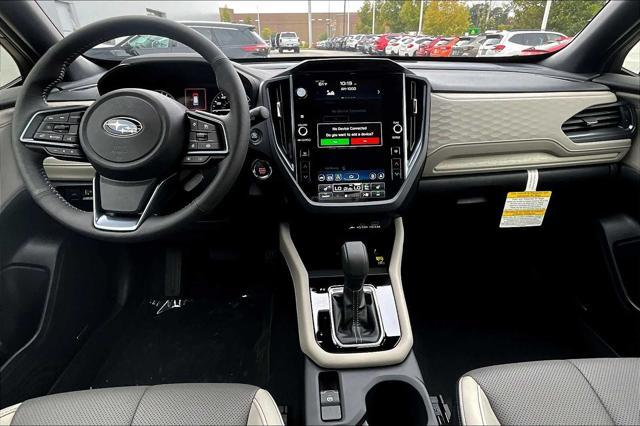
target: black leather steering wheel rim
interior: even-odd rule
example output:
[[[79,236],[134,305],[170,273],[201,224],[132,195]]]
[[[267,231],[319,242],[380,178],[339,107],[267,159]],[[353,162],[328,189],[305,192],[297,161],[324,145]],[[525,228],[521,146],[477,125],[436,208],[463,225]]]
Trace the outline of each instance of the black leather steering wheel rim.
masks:
[[[176,230],[213,210],[230,190],[242,169],[248,149],[250,118],[243,85],[232,63],[220,49],[199,33],[179,23],[161,18],[142,16],[127,16],[107,19],[82,27],[63,39],[47,51],[34,66],[25,80],[14,111],[12,141],[17,164],[28,190],[38,205],[60,223],[86,236],[111,241],[139,241],[153,239]],[[129,232],[104,231],[95,227],[92,213],[80,210],[69,204],[56,190],[47,177],[42,164],[44,155],[27,148],[20,140],[20,136],[36,112],[50,108],[46,100],[49,93],[64,77],[68,65],[88,49],[104,41],[135,33],[164,36],[185,44],[199,54],[211,65],[218,87],[226,92],[230,100],[230,111],[224,120],[229,152],[218,164],[218,171],[209,185],[194,199],[182,209],[164,216],[150,216],[143,221],[137,229]]]

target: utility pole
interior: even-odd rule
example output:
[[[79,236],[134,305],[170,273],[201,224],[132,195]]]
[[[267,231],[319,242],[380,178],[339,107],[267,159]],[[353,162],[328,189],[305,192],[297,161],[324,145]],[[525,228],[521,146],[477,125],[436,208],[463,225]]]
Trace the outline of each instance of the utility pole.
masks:
[[[373,11],[372,28],[372,34],[375,34],[375,28],[376,10],[376,1],[378,0],[373,0]]]
[[[345,12],[347,13],[346,19],[347,17],[347,35],[351,34],[350,33],[350,14],[349,12]],[[345,5],[346,7],[347,0],[345,0]]]
[[[542,31],[546,30],[550,11],[552,0],[547,0],[546,3],[543,17],[542,21],[541,28]]]
[[[487,30],[488,22],[492,7],[492,0],[490,0],[488,6],[488,8],[485,20],[484,28],[485,32]]]
[[[343,35],[346,36],[346,0],[343,0]]]
[[[418,33],[417,33],[419,36],[422,32],[423,24],[423,18],[424,4],[424,0],[420,0],[420,12]]]
[[[260,17],[259,6],[256,6],[257,12],[258,31],[259,36],[262,37],[261,30],[261,22]]]
[[[310,49],[313,41],[312,36],[312,19],[311,4],[311,0],[309,0],[308,3],[308,46]]]

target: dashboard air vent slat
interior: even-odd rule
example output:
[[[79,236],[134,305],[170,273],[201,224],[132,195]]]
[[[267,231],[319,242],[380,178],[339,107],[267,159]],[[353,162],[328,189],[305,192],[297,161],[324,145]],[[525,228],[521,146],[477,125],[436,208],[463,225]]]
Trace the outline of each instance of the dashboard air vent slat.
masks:
[[[270,110],[274,127],[275,139],[277,146],[293,171],[295,167],[295,159],[293,138],[290,132],[291,127],[290,92],[289,81],[285,79],[269,83],[267,88],[269,97],[270,106]]]
[[[628,105],[622,102],[618,102],[610,104],[602,105],[590,107],[578,113],[563,123],[562,128],[563,132],[573,141],[577,143],[590,142],[630,138],[635,131],[636,124],[634,116]]]
[[[410,160],[422,140],[424,136],[422,131],[424,122],[424,116],[426,97],[426,83],[422,80],[407,77],[406,84],[406,118],[407,158]]]

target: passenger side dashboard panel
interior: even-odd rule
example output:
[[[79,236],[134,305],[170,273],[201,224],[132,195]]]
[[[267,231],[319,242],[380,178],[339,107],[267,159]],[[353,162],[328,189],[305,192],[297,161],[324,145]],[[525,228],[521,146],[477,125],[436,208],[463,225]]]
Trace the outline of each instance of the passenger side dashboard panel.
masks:
[[[616,102],[616,96],[612,92],[589,92],[507,93],[433,93],[432,98],[428,153],[422,177],[474,173],[480,173],[534,168],[557,167],[617,162],[622,159],[631,146],[631,139],[609,140],[576,144],[561,130],[562,124],[577,113],[591,106]]]

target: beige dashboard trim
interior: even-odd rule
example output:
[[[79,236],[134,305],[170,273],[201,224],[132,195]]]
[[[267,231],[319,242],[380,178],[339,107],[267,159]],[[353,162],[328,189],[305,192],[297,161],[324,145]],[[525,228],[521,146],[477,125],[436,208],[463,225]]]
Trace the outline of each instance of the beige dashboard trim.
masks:
[[[291,275],[294,286],[296,303],[299,337],[302,351],[314,362],[323,368],[359,368],[392,365],[402,362],[409,354],[413,345],[412,331],[401,280],[401,267],[404,239],[404,231],[402,219],[397,217],[394,222],[395,234],[393,249],[389,265],[389,272],[401,330],[401,336],[397,345],[392,349],[376,352],[352,353],[330,353],[325,351],[318,345],[314,335],[308,272],[291,238],[289,223],[280,224],[280,249],[284,257]]]
[[[43,167],[50,181],[60,181],[86,183],[91,183],[95,175],[95,169],[88,163],[62,160],[52,157],[47,157],[43,162]]]
[[[575,144],[562,132],[561,127],[564,122],[578,112],[591,106],[614,102],[618,99],[613,92],[598,91],[594,92],[503,93],[432,93],[428,151],[423,176],[450,175],[477,172],[488,172],[618,162],[625,156],[631,145],[630,139]]]

